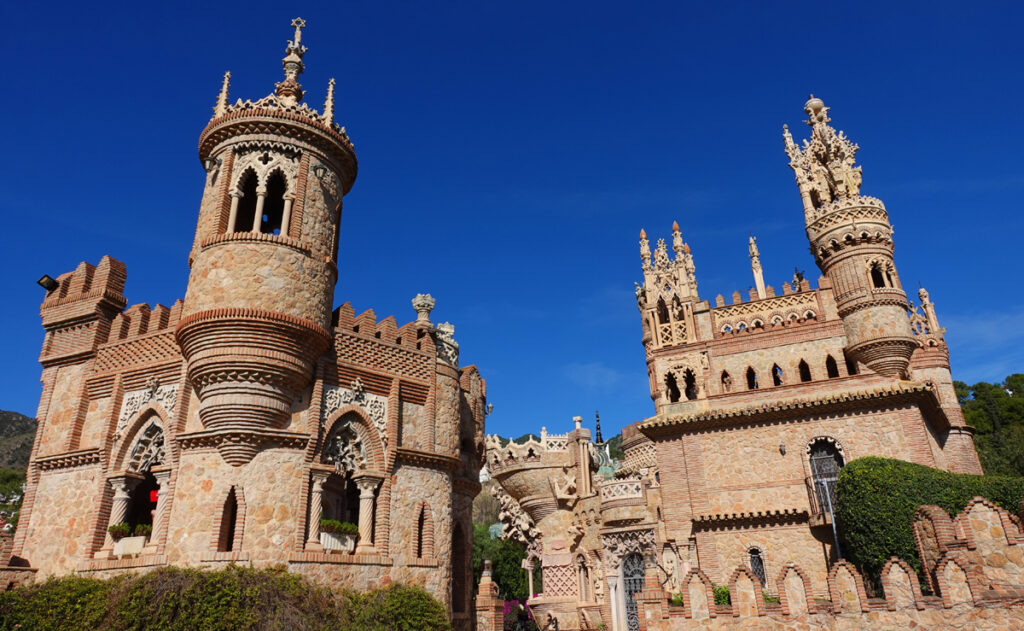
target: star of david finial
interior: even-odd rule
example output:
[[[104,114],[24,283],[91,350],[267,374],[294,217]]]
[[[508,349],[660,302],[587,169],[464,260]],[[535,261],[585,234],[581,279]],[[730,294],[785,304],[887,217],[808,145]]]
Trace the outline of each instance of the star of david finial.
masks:
[[[299,16],[291,21],[291,26],[295,29],[295,33],[294,46],[297,47],[301,44],[301,31],[306,25],[306,21]]]

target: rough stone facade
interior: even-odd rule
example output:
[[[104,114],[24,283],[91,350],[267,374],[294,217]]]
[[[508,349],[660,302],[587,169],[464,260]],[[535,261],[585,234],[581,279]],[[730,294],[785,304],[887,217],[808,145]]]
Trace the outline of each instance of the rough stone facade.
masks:
[[[861,168],[855,164],[856,145],[829,125],[828,108],[813,96],[805,105],[812,137],[799,147],[785,130],[785,149],[796,176],[812,251],[822,274],[815,288],[799,272],[778,291],[766,283],[755,238],[748,243],[754,284],[747,294],[702,301],[698,291],[695,258],[675,223],[670,244],[659,238],[653,249],[645,231],[639,235],[643,282],[636,285],[654,416],[623,430],[625,459],[614,480],[594,479],[603,450],[580,425],[571,433],[514,446],[488,441],[487,469],[499,483],[507,534],[530,542],[531,560],[543,568],[544,592],[530,602],[542,622],[557,619],[559,629],[609,628],[618,631],[685,628],[694,616],[671,616],[665,593],[693,595],[691,607],[707,612],[711,597],[700,600],[706,586],[734,584],[734,608],[717,617],[712,603],[706,628],[753,625],[731,620],[767,615],[761,589],[779,597],[799,586],[805,604],[832,598],[842,551],[836,547],[832,506],[838,469],[851,460],[872,454],[959,472],[983,472],[952,386],[947,346],[927,291],[919,290],[920,307],[907,300],[894,263],[892,229],[882,201],[860,195]],[[841,610],[825,616],[786,617],[783,626],[849,628],[868,625],[927,624],[944,618],[925,609],[902,614],[880,613],[868,623],[859,609],[849,623]],[[972,567],[997,566],[1003,557],[978,545]],[[974,611],[962,618],[984,627],[987,613]],[[860,580],[840,573],[839,582],[856,586]],[[647,614],[668,622],[644,622]]]
[[[333,79],[322,114],[302,102],[302,20],[296,20],[284,61],[285,78],[271,96],[229,104],[227,74],[211,120],[200,135],[199,156],[206,173],[185,298],[170,307],[124,306],[125,265],[108,256],[59,277],[40,309],[46,334],[41,356],[43,389],[20,526],[4,553],[17,580],[76,572],[100,576],[167,565],[213,566],[236,562],[265,567],[282,564],[322,582],[364,589],[399,581],[421,585],[450,607],[457,628],[471,627],[471,506],[482,465],[486,386],[475,366],[461,367],[451,324],[434,325],[428,317],[435,301],[427,294],[413,299],[417,320],[399,327],[392,316],[378,321],[372,310],[356,315],[349,303],[332,309],[342,200],[356,179],[356,155],[344,129],[333,121]],[[344,551],[347,541],[321,531],[321,518],[357,525],[356,549]],[[107,526],[122,523],[153,526],[150,534],[113,540]]]

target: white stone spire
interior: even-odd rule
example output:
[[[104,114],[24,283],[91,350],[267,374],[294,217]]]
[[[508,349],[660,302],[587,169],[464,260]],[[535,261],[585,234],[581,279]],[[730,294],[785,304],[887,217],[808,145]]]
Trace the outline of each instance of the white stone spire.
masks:
[[[759,251],[756,242],[756,237],[750,235],[748,247],[752,270],[754,278],[758,299],[762,299],[766,298],[766,292],[762,268],[759,257]]]
[[[328,84],[327,96],[325,102],[323,114],[323,119],[329,126],[333,124],[334,120],[334,101],[335,79],[331,78]]]
[[[218,96],[214,110],[214,117],[220,117],[226,113],[228,105],[228,97],[231,73],[228,70],[224,75],[221,89]]]

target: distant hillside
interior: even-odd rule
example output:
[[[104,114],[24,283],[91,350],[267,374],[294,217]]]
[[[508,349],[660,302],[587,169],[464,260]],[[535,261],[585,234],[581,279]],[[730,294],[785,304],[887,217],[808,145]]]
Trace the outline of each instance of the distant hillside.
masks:
[[[8,411],[0,411],[0,467],[26,470],[36,430],[36,421],[19,413]]]

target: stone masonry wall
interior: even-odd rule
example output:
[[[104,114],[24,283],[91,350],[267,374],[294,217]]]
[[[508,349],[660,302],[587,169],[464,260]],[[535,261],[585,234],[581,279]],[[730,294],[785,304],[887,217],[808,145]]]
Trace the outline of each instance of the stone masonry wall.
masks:
[[[33,563],[33,567],[39,567],[37,578],[44,579],[49,576],[69,573],[74,570],[81,557],[90,553],[91,528],[98,504],[98,494],[105,484],[102,468],[98,464],[75,469],[41,472],[32,512],[27,524],[23,521],[18,528],[26,528],[25,544],[20,556],[31,561],[45,558],[45,563]]]

